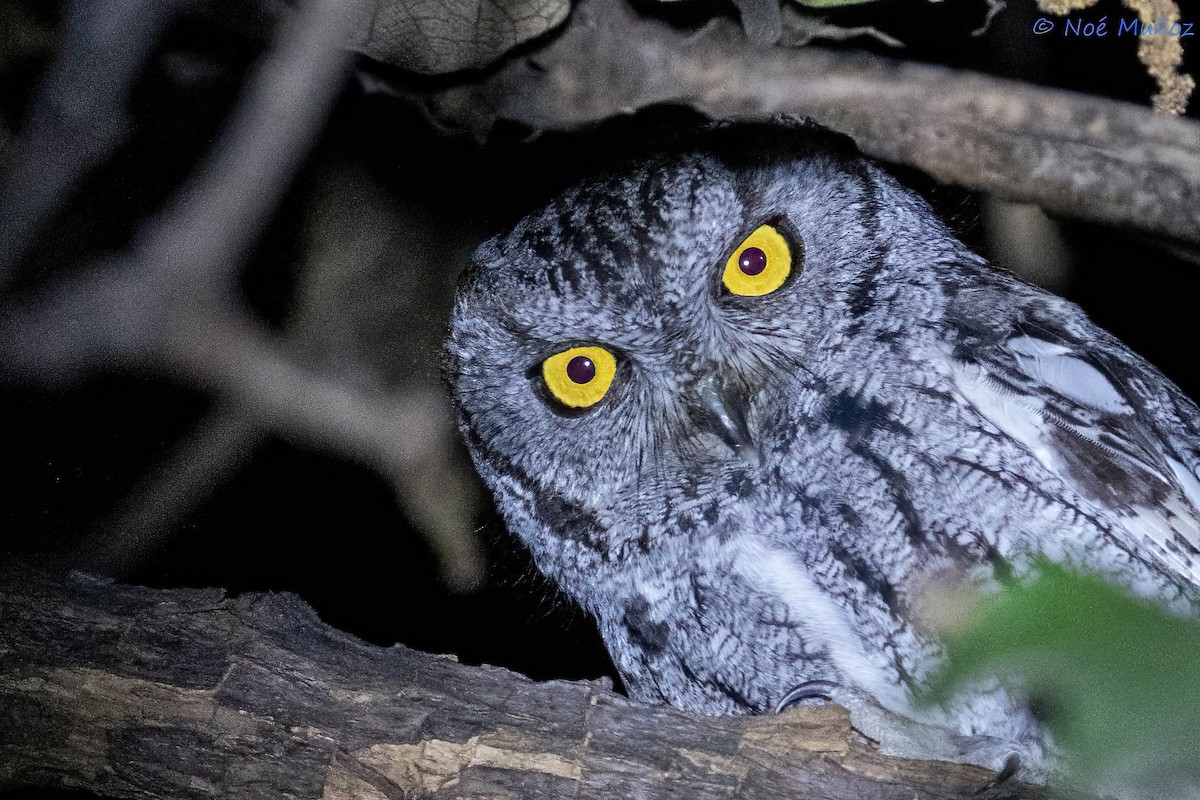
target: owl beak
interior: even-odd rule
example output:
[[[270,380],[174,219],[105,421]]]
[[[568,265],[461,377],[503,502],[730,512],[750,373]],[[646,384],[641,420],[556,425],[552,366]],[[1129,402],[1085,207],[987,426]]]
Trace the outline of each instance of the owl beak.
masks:
[[[738,455],[754,466],[759,464],[760,458],[746,422],[743,403],[740,395],[719,384],[715,376],[709,375],[697,381],[694,391],[694,418],[697,424],[715,434]]]

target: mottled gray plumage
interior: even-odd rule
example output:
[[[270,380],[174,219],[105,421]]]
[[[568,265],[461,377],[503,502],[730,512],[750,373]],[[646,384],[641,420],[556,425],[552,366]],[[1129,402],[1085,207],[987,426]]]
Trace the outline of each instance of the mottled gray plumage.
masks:
[[[954,238],[922,201],[839,141],[793,126],[735,125],[711,128],[691,144],[574,188],[479,249],[454,310],[447,355],[464,437],[510,528],[528,545],[539,567],[593,615],[632,697],[707,713],[770,713],[790,688],[813,681],[852,710],[857,723],[895,751],[997,764],[1014,750],[1035,766],[1045,745],[1032,718],[994,687],[982,686],[945,709],[915,709],[910,690],[938,665],[940,650],[919,617],[932,585],[965,578],[986,584],[1029,569],[1034,554],[1105,575],[1180,612],[1194,609],[1200,577],[1200,411],[1176,386],[1070,304],[991,267]],[[763,297],[736,297],[723,290],[719,275],[731,252],[756,225],[781,220],[795,235],[799,269],[781,289]],[[582,413],[558,407],[545,396],[539,365],[567,345],[595,343],[617,354],[617,375],[604,401]],[[928,731],[953,732],[940,743]]]

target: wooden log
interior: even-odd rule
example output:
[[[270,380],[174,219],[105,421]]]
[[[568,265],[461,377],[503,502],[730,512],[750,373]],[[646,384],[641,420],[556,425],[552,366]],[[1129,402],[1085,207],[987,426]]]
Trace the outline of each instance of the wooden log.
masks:
[[[323,624],[302,600],[289,594],[247,594],[228,598],[220,590],[157,590],[119,585],[78,574],[58,579],[8,565],[0,577],[0,788],[34,786],[87,789],[110,797],[267,798],[639,798],[808,798],[822,800],[969,798],[993,776],[979,767],[885,757],[853,731],[847,711],[837,706],[798,709],[772,717],[698,717],[665,707],[643,706],[613,692],[606,682],[536,682],[498,667],[461,665],[452,657],[370,645]],[[1043,788],[1008,782],[984,796],[1012,798],[1047,797]]]

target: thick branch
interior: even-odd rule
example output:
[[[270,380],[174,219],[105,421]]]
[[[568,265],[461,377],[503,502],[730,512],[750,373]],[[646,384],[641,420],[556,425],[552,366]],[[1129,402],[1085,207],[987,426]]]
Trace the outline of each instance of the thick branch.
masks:
[[[626,0],[579,0],[575,13],[560,35],[540,51],[509,58],[498,71],[480,80],[419,96],[431,117],[443,125],[485,134],[497,120],[514,120],[540,130],[565,130],[658,103],[687,104],[715,118],[763,117],[778,113],[806,116],[851,135],[869,155],[919,168],[940,180],[992,192],[1079,218],[1132,227],[1200,243],[1200,123],[1156,114],[1141,106],[928,65],[896,61],[860,53],[755,46],[721,24],[692,36],[637,13]]]
[[[598,683],[534,682],[499,668],[463,666],[451,658],[369,646],[322,624],[304,603],[290,595],[244,595],[230,600],[216,590],[159,591],[108,584],[81,577],[59,582],[38,575],[18,577],[9,568],[0,596],[0,788],[27,785],[85,788],[115,797],[347,797],[693,798],[967,798],[991,776],[977,767],[886,758],[856,736],[841,707],[803,708],[775,717],[696,718],[667,708],[639,706]],[[1037,787],[1006,783],[985,797],[1030,798],[1047,796]]]

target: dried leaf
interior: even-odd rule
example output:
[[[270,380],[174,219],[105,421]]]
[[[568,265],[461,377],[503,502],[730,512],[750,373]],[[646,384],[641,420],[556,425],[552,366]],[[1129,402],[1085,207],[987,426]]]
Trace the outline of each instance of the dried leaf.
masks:
[[[421,74],[437,75],[486,67],[517,46],[553,30],[567,18],[570,8],[569,0],[382,0],[376,11],[363,52],[376,60]]]

